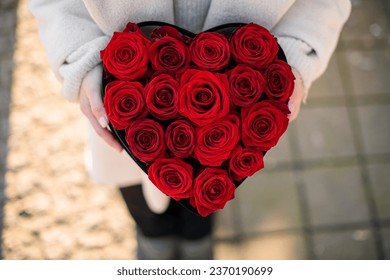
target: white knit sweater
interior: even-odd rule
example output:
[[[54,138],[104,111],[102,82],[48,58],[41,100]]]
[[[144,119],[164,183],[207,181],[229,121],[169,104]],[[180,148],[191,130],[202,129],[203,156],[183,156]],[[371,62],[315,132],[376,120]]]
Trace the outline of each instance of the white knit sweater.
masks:
[[[81,82],[86,73],[100,62],[99,51],[103,49],[114,31],[122,30],[128,21],[136,22],[155,20],[178,24],[194,32],[198,32],[222,24],[232,22],[254,22],[262,25],[269,29],[275,35],[286,54],[288,62],[300,73],[307,91],[313,81],[323,73],[334,50],[342,27],[349,15],[351,7],[350,0],[200,0],[196,1],[176,0],[119,0],[115,1],[95,0],[30,0],[29,5],[32,12],[38,20],[40,35],[46,49],[50,63],[56,75],[63,83],[62,92],[65,98],[71,101],[77,101]]]

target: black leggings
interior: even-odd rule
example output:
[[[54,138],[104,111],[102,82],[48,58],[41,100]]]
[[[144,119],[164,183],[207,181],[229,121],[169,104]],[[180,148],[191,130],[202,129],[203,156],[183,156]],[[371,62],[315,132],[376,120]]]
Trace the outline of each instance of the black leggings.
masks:
[[[193,213],[188,210],[172,199],[168,208],[163,214],[154,214],[148,207],[144,198],[141,185],[136,186],[133,186],[120,188],[120,191],[130,213],[138,226],[144,235],[150,237],[159,237],[173,235],[189,240],[199,239],[207,235],[211,234],[212,228],[212,215],[204,218]]]

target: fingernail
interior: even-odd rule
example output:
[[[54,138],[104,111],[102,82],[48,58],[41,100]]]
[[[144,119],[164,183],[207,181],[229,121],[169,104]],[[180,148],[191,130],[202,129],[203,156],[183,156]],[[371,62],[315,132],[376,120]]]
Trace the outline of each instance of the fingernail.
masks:
[[[107,118],[104,116],[102,116],[99,120],[100,125],[104,128],[106,128],[108,124]]]

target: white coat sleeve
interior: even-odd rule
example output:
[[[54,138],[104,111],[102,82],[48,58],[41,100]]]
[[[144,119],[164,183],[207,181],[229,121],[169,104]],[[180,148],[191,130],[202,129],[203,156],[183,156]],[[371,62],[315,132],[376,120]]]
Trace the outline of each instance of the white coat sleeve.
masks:
[[[109,41],[109,37],[105,35],[91,18],[82,0],[29,0],[29,6],[30,10],[38,22],[39,34],[47,53],[49,62],[56,76],[63,83],[62,93],[65,98],[70,101],[78,101],[79,97],[79,92],[81,83],[86,73],[100,63],[100,50],[104,48]]]
[[[343,26],[349,16],[351,9],[351,0],[296,0],[276,26],[272,29],[272,33],[278,38],[278,42],[283,49],[290,65],[300,73],[307,94],[312,82],[320,76],[325,71],[331,56],[335,49]]]

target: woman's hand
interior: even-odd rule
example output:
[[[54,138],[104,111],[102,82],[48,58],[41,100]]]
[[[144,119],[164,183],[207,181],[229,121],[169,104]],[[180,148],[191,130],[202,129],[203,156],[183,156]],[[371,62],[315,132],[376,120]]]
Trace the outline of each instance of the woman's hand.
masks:
[[[119,142],[118,142],[107,128],[108,123],[108,119],[106,113],[104,109],[103,104],[101,97],[102,77],[102,66],[98,65],[89,72],[87,74],[84,78],[81,85],[80,96],[80,108],[82,112],[87,118],[90,122],[95,131],[106,143],[120,152],[123,150]]]
[[[305,95],[305,91],[304,88],[300,74],[293,70],[295,77],[296,77],[294,90],[292,95],[290,98],[288,105],[289,108],[291,113],[288,116],[290,122],[296,119],[299,113],[302,102]]]

